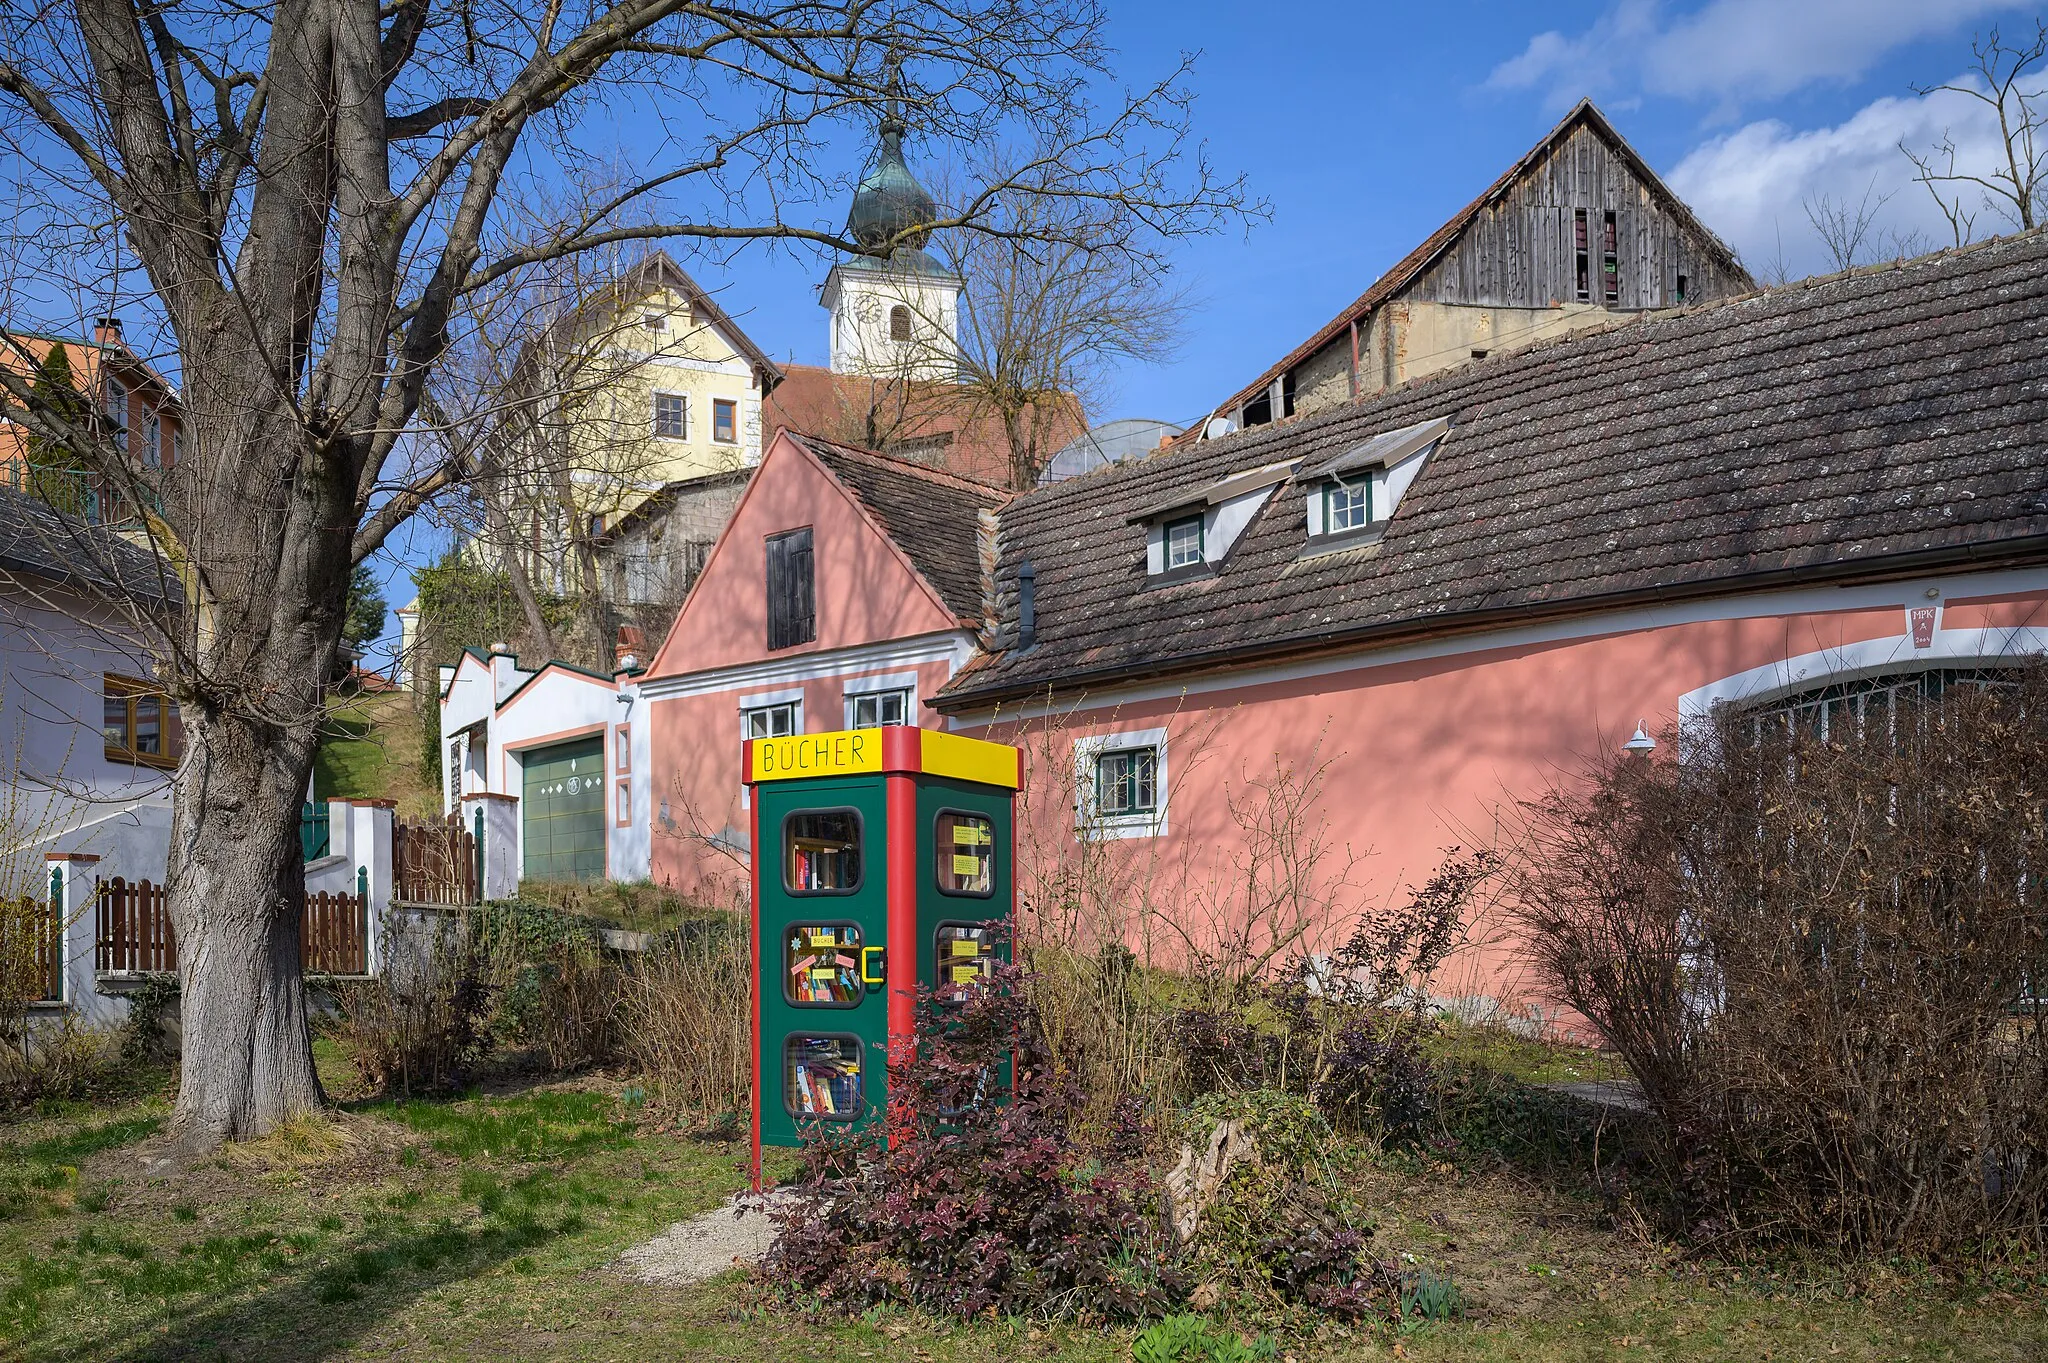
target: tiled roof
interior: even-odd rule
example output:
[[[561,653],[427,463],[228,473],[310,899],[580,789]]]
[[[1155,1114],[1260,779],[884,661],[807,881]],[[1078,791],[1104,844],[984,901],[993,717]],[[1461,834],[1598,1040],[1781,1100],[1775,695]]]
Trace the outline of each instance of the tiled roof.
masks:
[[[1684,226],[1739,280],[1749,277],[1732,251],[1722,243],[1662,181],[1589,99],[1582,99],[1550,132],[1479,195],[1377,279],[1362,295],[1306,340],[1212,410],[1227,414],[1255,399],[1277,379],[1324,350],[1346,332],[1352,321],[1363,319],[1414,281],[1469,228],[1487,205],[1508,192],[1527,174],[1531,166],[1583,124],[1616,149],[1638,179],[1659,196],[1662,207]],[[1203,423],[1196,422],[1175,443],[1188,443],[1200,437]]]
[[[35,497],[0,489],[0,572],[27,574],[50,582],[114,592],[152,604],[183,601],[176,578],[166,560],[103,527],[89,526],[76,519],[61,515]]]
[[[2048,562],[2048,229],[1965,249],[1615,325],[1449,371],[1328,414],[1178,449],[1038,490],[1004,510],[1001,582],[1006,637],[1014,628],[1016,564],[1027,557],[1036,568],[1036,646],[977,659],[942,693],[948,709],[1057,685],[1073,687],[1334,645],[1415,637],[1639,600],[1909,571],[1944,563]],[[1172,491],[1285,459],[1303,460],[1294,478],[1378,434],[1440,417],[1453,422],[1374,546],[1308,556],[1300,481],[1277,490],[1212,576],[1147,588],[1142,530],[1126,518]]]
[[[816,457],[861,502],[958,618],[978,622],[983,616],[982,576],[978,548],[978,512],[1003,506],[1009,495],[999,489],[900,458],[859,449],[791,431],[784,433]]]

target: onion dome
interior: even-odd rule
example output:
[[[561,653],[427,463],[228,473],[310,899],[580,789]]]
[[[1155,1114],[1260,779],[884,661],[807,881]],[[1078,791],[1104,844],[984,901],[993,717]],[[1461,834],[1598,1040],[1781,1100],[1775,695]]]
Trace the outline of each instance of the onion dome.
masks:
[[[902,136],[906,126],[892,107],[880,124],[881,148],[876,166],[857,186],[848,220],[848,232],[861,246],[877,250],[894,238],[901,245],[921,250],[929,234],[923,228],[937,217],[936,201],[915,179],[902,158]],[[915,230],[915,235],[901,238],[899,234]]]

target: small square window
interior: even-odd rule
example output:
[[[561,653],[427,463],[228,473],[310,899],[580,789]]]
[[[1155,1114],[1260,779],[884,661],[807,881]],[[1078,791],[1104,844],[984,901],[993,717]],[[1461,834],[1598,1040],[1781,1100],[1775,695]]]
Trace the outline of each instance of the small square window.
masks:
[[[795,811],[784,820],[784,887],[792,894],[850,894],[860,889],[863,878],[860,817],[853,809]]]
[[[861,976],[862,934],[857,924],[843,923],[792,923],[783,930],[783,991],[786,1002],[799,1007],[849,1007],[857,1004],[865,993]]]
[[[901,689],[854,696],[850,698],[850,728],[857,729],[908,724],[909,692]]]
[[[648,332],[660,334],[666,332],[666,316],[659,312],[649,312],[642,315],[642,325]]]
[[[1329,535],[1366,528],[1371,520],[1370,473],[1366,473],[1356,484],[1334,481],[1325,487],[1324,531]]]
[[[1200,564],[1204,561],[1203,542],[1203,518],[1199,515],[1168,523],[1164,529],[1165,551],[1165,566],[1168,571]]]
[[[851,1122],[862,1115],[863,1085],[862,1046],[858,1038],[847,1035],[808,1036],[791,1034],[784,1042],[785,1108],[792,1116]]]
[[[942,894],[984,897],[993,894],[994,850],[994,826],[988,817],[953,811],[943,811],[936,817],[934,845],[937,885]]]
[[[792,736],[796,731],[795,723],[797,706],[794,701],[781,704],[761,707],[743,711],[743,737],[748,739]]]
[[[713,428],[712,437],[714,441],[728,444],[737,443],[736,422],[736,403],[732,400],[714,399],[712,404],[713,412]]]
[[[1097,757],[1095,774],[1096,812],[1104,818],[1153,813],[1157,807],[1157,749],[1150,747],[1101,752]]]
[[[657,437],[681,439],[687,438],[687,409],[686,398],[681,395],[656,393],[654,397],[654,411],[655,433]]]

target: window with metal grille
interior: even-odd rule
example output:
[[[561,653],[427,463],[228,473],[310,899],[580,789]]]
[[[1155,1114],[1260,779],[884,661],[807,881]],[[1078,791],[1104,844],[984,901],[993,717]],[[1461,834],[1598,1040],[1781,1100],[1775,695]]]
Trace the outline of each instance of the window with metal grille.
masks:
[[[767,645],[771,651],[813,641],[816,636],[812,529],[807,527],[767,538],[766,543]]]
[[[1157,750],[1150,747],[1101,752],[1097,757],[1095,775],[1096,813],[1104,818],[1155,812],[1157,806]]]
[[[1901,673],[1893,673],[1841,682],[1767,702],[1755,711],[1758,726],[1782,725],[1793,734],[1826,742],[1882,726],[1882,731],[1896,732],[1900,701],[1935,701],[1951,691],[1978,687],[2011,688],[2019,683],[2010,671],[1997,668],[1937,668]]]

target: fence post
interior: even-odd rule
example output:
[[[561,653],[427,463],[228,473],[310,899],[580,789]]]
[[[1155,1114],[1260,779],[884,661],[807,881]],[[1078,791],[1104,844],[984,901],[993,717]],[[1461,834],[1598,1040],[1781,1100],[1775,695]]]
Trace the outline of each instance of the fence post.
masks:
[[[483,809],[480,804],[474,812],[475,870],[474,895],[476,902],[480,903],[484,901],[485,845],[485,822]]]
[[[65,891],[66,869],[62,863],[51,866],[48,893],[48,919],[42,933],[43,941],[38,944],[41,951],[48,954],[44,982],[46,997],[56,1001],[68,1001],[68,954],[66,950],[68,931],[65,915],[66,901]]]

